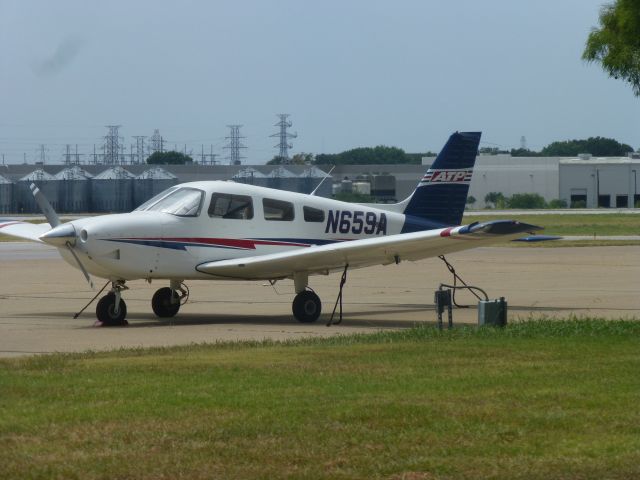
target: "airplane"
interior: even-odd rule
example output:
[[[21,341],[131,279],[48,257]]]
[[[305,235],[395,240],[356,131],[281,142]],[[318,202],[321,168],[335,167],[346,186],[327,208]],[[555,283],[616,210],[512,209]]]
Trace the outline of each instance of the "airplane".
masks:
[[[321,314],[322,301],[309,285],[311,276],[343,271],[340,294],[349,269],[392,264],[438,256],[530,235],[543,228],[512,220],[498,220],[461,225],[462,218],[481,136],[481,132],[457,132],[452,135],[409,197],[396,204],[354,204],[308,194],[297,193],[226,181],[200,181],[174,185],[130,212],[82,218],[62,223],[36,184],[31,189],[48,222],[40,225],[0,218],[0,233],[57,247],[64,261],[81,270],[93,289],[91,275],[105,279],[112,288],[96,303],[97,324],[108,326],[126,325],[127,307],[122,295],[129,280],[168,280],[168,286],[158,289],[151,299],[152,311],[161,319],[175,316],[188,297],[187,280],[254,280],[275,282],[284,279],[293,279],[295,294],[292,304],[293,317],[301,322],[315,322]]]

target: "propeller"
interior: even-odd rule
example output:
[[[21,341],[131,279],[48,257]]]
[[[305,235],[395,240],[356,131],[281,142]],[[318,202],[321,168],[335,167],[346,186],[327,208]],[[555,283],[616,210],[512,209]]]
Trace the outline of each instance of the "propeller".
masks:
[[[44,214],[52,229],[40,236],[39,239],[45,243],[51,245],[58,247],[66,247],[70,252],[91,288],[95,289],[94,284],[89,274],[75,251],[73,247],[75,244],[77,236],[75,228],[72,223],[61,224],[60,219],[45,196],[37,186],[32,183],[30,188],[38,205]]]

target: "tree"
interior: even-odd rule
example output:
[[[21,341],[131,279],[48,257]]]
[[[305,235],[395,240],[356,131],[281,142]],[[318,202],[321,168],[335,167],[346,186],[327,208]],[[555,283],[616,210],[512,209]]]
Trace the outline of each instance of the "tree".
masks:
[[[504,208],[506,202],[504,195],[500,192],[490,192],[484,196],[484,202],[487,204],[492,204],[496,208]]]
[[[567,208],[568,206],[567,201],[563,199],[553,199],[547,204],[548,208],[553,209],[560,209]]]
[[[534,193],[522,193],[520,194],[515,194],[508,198],[506,203],[507,203],[508,208],[519,209],[543,209],[546,207],[546,203],[543,197],[538,194]]]
[[[147,159],[147,164],[164,165],[176,165],[193,164],[193,159],[189,156],[183,153],[175,151],[169,151],[165,152],[156,152],[151,155]]]
[[[542,149],[541,154],[544,156],[576,156],[581,153],[589,153],[595,156],[624,156],[629,152],[634,151],[632,146],[618,142],[614,139],[602,137],[590,137],[585,140],[570,140],[553,142]]]
[[[615,0],[613,3],[603,6],[599,18],[600,27],[592,29],[588,37],[582,58],[589,62],[599,62],[604,70],[613,78],[620,78],[629,83],[632,87],[634,95],[640,96],[640,0]]]
[[[434,156],[430,151],[424,154],[416,153],[408,154],[402,149],[396,147],[380,146],[374,147],[362,147],[353,149],[336,154],[318,154],[315,158],[315,164],[350,165],[375,164],[421,164],[421,160],[423,156]]]
[[[479,154],[484,155],[490,155],[507,154],[510,152],[496,147],[481,147],[478,151]]]
[[[541,152],[534,151],[524,148],[519,148],[517,149],[512,149],[510,153],[512,157],[538,157],[542,155]]]
[[[313,154],[309,153],[302,152],[294,155],[289,160],[288,164],[299,165],[303,165],[312,164],[315,162],[315,158]],[[267,165],[280,165],[285,163],[282,157],[278,156],[274,156],[271,160],[267,162]]]
[[[475,197],[470,195],[470,196],[467,197],[466,204],[468,205],[472,205],[476,203],[476,199]]]

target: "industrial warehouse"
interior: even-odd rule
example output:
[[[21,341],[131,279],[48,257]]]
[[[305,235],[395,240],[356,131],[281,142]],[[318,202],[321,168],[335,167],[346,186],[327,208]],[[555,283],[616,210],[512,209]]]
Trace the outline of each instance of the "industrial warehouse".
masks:
[[[56,210],[65,213],[98,213],[130,211],[154,195],[175,184],[193,181],[210,180],[231,181],[309,194],[317,188],[316,195],[328,197],[340,192],[353,192],[369,195],[379,202],[395,202],[408,197],[434,158],[425,156],[421,165],[339,165],[332,169],[326,165],[204,165],[196,163],[189,165],[49,165],[0,165],[0,213],[32,214],[40,212],[29,188],[30,183],[38,184]],[[472,208],[488,207],[484,200],[488,193],[499,192],[506,196],[521,193],[536,193],[549,202],[556,199],[564,200],[567,206],[593,208],[632,208],[640,202],[637,178],[640,159],[631,157],[591,158],[585,154],[578,158],[556,157],[514,157],[508,155],[478,155],[469,195],[475,198]]]

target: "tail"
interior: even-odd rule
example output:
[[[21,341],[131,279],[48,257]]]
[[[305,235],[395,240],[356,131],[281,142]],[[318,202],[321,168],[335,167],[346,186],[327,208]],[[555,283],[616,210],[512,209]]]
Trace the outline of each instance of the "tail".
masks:
[[[403,233],[422,230],[435,227],[460,225],[464,211],[481,134],[480,132],[457,132],[452,135],[422,179],[413,193],[406,201],[406,206],[403,212],[407,217],[403,229]]]

